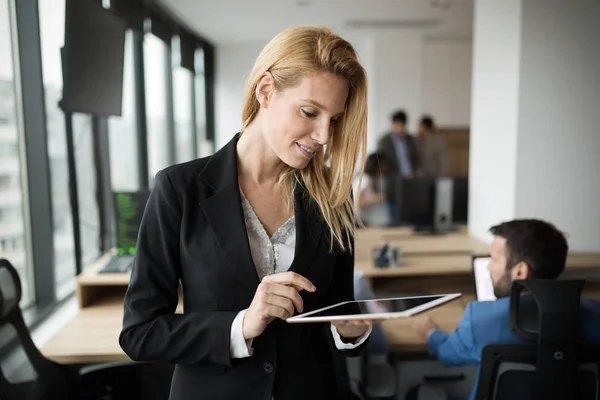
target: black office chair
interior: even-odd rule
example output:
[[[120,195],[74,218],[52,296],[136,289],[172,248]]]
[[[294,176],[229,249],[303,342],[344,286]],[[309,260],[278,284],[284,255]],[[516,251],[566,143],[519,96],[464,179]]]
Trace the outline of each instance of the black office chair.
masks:
[[[44,357],[34,343],[24,321],[19,305],[22,293],[21,284],[17,271],[7,260],[0,259],[0,329],[12,326],[16,332],[17,338],[36,377],[29,381],[16,383],[9,380],[0,367],[0,400],[16,400],[59,399],[63,400],[80,399],[90,400],[94,399],[113,400],[142,398],[147,399],[168,399],[169,390],[173,367],[167,364],[139,363],[126,362],[94,365],[78,369],[54,362]]]
[[[579,343],[579,320],[581,292],[585,282],[581,280],[566,281],[548,280],[523,280],[513,282],[510,301],[510,326],[514,333],[530,342],[525,344],[496,344],[486,346],[483,350],[480,374],[476,396],[476,400],[599,400],[600,345]]]

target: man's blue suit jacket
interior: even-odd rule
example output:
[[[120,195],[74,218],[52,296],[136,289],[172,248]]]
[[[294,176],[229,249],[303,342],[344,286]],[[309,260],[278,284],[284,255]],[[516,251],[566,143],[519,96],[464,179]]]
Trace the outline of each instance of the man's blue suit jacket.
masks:
[[[448,333],[437,330],[431,332],[428,338],[428,346],[431,353],[438,358],[444,366],[453,366],[474,364],[478,366],[477,377],[479,376],[479,366],[483,349],[487,344],[525,343],[525,340],[516,336],[511,332],[509,324],[509,310],[510,298],[506,297],[493,301],[476,301],[468,303],[464,315],[454,333]],[[580,313],[580,337],[583,342],[600,342],[600,302],[589,300],[583,300]],[[474,387],[469,399],[474,399],[476,391]]]

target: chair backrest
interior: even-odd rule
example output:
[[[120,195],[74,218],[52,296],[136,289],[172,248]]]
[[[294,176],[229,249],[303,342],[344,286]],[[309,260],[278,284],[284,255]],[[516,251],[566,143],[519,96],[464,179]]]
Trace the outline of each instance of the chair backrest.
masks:
[[[0,259],[0,329],[12,326],[16,334],[16,338],[24,352],[30,365],[37,375],[37,379],[33,382],[17,383],[10,382],[0,367],[0,399],[22,399],[35,397],[34,393],[39,393],[39,399],[50,394],[66,399],[71,397],[71,393],[77,389],[77,374],[64,367],[45,358],[38,349],[33,341],[23,318],[19,303],[21,299],[21,283],[17,271],[8,260]]]
[[[486,346],[483,351],[480,374],[476,399],[500,400],[509,399],[513,400],[528,399],[561,400],[566,399],[597,400],[599,393],[600,346],[579,343],[579,324],[580,296],[585,281],[528,280],[513,282],[510,303],[510,329],[518,336],[527,340],[528,344],[495,344]]]

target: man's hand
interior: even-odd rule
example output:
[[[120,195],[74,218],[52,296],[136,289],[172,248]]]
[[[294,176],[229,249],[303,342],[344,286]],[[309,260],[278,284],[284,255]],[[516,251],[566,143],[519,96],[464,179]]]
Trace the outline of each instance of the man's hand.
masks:
[[[427,315],[422,315],[410,318],[411,325],[418,335],[426,339],[428,334],[430,331],[438,329],[437,325],[433,321],[431,317]]]

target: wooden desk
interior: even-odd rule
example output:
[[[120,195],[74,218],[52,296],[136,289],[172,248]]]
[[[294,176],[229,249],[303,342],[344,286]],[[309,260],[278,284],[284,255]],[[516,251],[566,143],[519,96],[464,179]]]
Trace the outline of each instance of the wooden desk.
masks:
[[[385,321],[382,323],[391,351],[395,353],[427,353],[427,342],[421,337],[417,335],[410,325],[410,320],[406,318]],[[431,316],[440,329],[449,332],[454,331],[463,315],[467,303],[474,300],[473,294],[466,294],[455,300],[424,313]]]
[[[118,338],[122,328],[123,314],[123,298],[130,278],[130,273],[120,273],[100,274],[96,272],[103,264],[99,262],[81,274],[78,280],[77,294],[79,299],[80,309],[77,315],[41,348],[42,353],[47,357],[57,362],[64,363],[79,363],[83,364],[122,361],[130,361],[129,357],[122,350],[118,342]],[[183,313],[183,303],[180,299],[176,313]]]
[[[79,307],[82,309],[93,305],[96,300],[108,297],[117,297],[121,294],[121,300],[130,279],[130,273],[99,273],[99,271],[111,257],[111,254],[106,254],[101,257],[93,264],[84,270],[81,274],[76,277],[77,284],[76,291]]]
[[[390,246],[399,248],[403,257],[411,256],[456,255],[488,254],[489,250],[488,244],[460,233],[432,234],[411,233],[404,228],[400,228],[400,232],[395,234],[379,229],[357,233],[355,240],[356,245],[355,254],[356,261],[368,261],[372,260],[373,249],[380,247],[383,242],[387,242]]]
[[[119,346],[118,337],[122,327],[123,297],[107,297],[100,303],[81,309],[77,315],[42,347],[41,351],[47,357],[59,363],[83,363],[81,364],[122,361],[131,361]]]
[[[446,331],[454,330],[463,314],[466,303],[474,298],[474,284],[471,274],[471,254],[476,253],[487,254],[487,245],[464,234],[429,235],[413,234],[410,229],[381,228],[356,231],[356,268],[363,270],[366,276],[373,281],[374,287],[379,293],[410,294],[447,293],[464,293],[461,298],[429,311],[436,322]],[[65,363],[89,363],[130,360],[119,347],[118,336],[121,330],[123,313],[123,297],[130,278],[128,273],[99,274],[98,271],[110,257],[107,255],[77,277],[77,294],[80,310],[77,316],[72,320],[42,347],[42,353],[55,361]],[[426,342],[415,335],[407,320],[392,320],[383,323],[390,347],[394,352],[411,353],[426,352]],[[373,268],[371,262],[372,249],[384,240],[401,247],[403,254],[401,267],[385,269]],[[567,261],[567,277],[570,272],[600,271],[600,254],[570,254]],[[600,299],[600,284],[595,286],[587,283],[584,296]],[[181,303],[178,312],[182,312]]]

